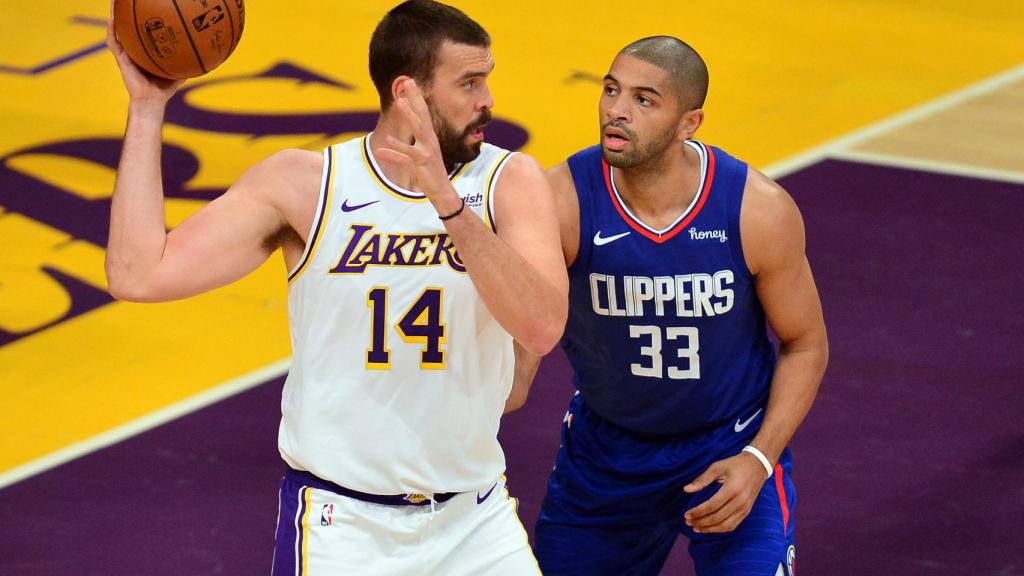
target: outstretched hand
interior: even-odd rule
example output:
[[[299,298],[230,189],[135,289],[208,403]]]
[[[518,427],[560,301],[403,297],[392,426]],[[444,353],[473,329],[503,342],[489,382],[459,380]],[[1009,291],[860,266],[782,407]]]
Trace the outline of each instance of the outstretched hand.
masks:
[[[129,94],[130,100],[138,102],[146,101],[167,102],[185,80],[172,80],[153,76],[139,67],[133,62],[116,36],[113,15],[113,0],[111,0],[111,16],[108,22],[106,40],[107,47],[114,56]]]
[[[414,180],[441,213],[451,212],[459,207],[459,198],[451,186],[434,129],[429,109],[416,82],[409,78],[399,85],[399,94],[393,104],[413,138],[412,144],[403,142],[390,135],[386,136],[383,147],[375,151],[378,160],[396,165],[412,172]]]
[[[714,463],[703,473],[683,488],[686,493],[696,493],[714,482],[723,484],[717,493],[705,502],[687,511],[684,515],[685,523],[699,533],[724,533],[733,531],[749,514],[766,479],[765,469],[755,457],[745,452]]]

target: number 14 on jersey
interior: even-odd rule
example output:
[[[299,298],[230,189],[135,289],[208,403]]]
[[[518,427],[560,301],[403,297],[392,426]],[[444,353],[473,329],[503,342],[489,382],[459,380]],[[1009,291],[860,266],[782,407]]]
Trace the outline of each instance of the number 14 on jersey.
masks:
[[[413,302],[395,325],[396,330],[405,343],[422,345],[420,356],[420,369],[439,370],[446,368],[446,353],[443,345],[446,340],[446,325],[443,321],[443,293],[441,288],[427,288]],[[366,368],[372,370],[389,370],[391,366],[391,351],[387,344],[389,299],[387,287],[375,287],[367,293],[367,305],[371,309],[370,346],[366,351]]]

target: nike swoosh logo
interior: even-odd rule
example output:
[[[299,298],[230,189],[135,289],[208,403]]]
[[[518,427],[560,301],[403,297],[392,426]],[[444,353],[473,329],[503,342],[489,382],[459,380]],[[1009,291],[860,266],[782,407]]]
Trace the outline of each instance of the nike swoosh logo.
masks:
[[[734,426],[734,431],[738,433],[742,431],[761,413],[762,409],[758,409],[756,412],[745,421],[741,421],[738,419]]]
[[[496,483],[494,484],[488,492],[481,497],[478,491],[477,499],[477,503],[478,505],[482,503],[486,500],[496,487]]]
[[[362,204],[356,205],[349,205],[346,199],[342,204],[341,208],[343,212],[352,212],[376,203],[380,200],[376,200]]]
[[[601,231],[598,231],[595,235],[593,239],[593,244],[596,246],[601,246],[607,244],[624,237],[630,234],[628,231],[623,233],[612,236],[606,237],[601,237]]]

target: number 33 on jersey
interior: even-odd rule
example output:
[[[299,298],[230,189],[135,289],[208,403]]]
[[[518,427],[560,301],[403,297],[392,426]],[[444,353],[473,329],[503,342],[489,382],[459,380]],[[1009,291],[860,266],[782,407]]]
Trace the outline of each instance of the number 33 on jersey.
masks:
[[[720,150],[695,141],[687,141],[702,163],[699,182],[689,206],[665,229],[654,229],[633,215],[615,187],[616,170],[604,162],[597,146],[573,155],[568,162],[580,205],[580,249],[570,268],[570,314],[562,344],[574,368],[574,382],[586,402],[604,418],[629,429],[654,434],[680,434],[723,425],[741,414],[751,413],[766,400],[776,357],[766,336],[765,314],[757,298],[754,280],[745,263],[738,222],[748,166]]]

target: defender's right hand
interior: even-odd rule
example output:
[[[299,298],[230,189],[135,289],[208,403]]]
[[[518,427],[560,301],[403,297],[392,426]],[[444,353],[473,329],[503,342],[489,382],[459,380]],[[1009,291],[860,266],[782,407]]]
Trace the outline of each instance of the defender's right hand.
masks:
[[[108,22],[106,42],[109,49],[115,58],[132,102],[143,102],[150,101],[165,104],[174,94],[179,87],[183,84],[184,80],[171,80],[154,76],[146,72],[135,64],[126,52],[116,36],[113,20],[113,0],[111,6],[111,17]]]

